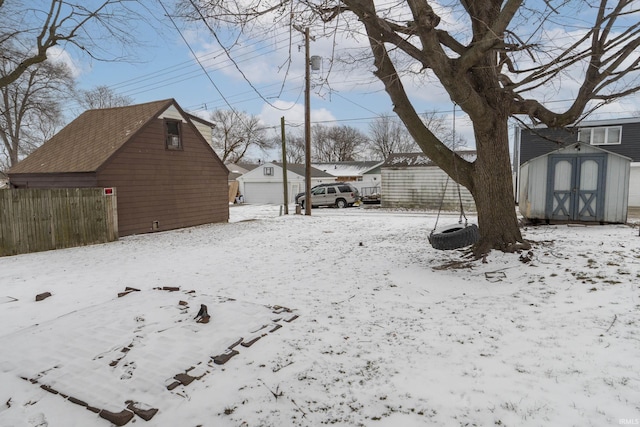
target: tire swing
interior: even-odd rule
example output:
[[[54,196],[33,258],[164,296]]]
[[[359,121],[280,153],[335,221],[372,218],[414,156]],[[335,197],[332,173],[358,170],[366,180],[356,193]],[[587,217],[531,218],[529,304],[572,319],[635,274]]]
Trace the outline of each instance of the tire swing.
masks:
[[[434,228],[428,237],[430,243],[434,249],[443,250],[451,250],[466,247],[474,244],[480,239],[479,230],[476,224],[469,224],[464,211],[461,195],[460,186],[456,179],[460,209],[460,216],[457,224],[444,226],[437,228],[439,218],[450,177],[448,175],[443,192]],[[457,169],[455,161],[455,153],[452,148],[454,169],[457,179]],[[453,140],[455,143],[455,103],[453,118],[454,122],[453,129]]]
[[[456,224],[437,227],[447,185],[445,183],[445,188],[434,228],[428,237],[430,243],[434,249],[443,250],[451,250],[466,247],[475,244],[479,239],[479,230],[476,224],[469,224],[466,216],[464,212],[459,185],[458,186],[458,193],[460,205],[460,217],[458,223]]]
[[[457,224],[443,227],[433,230],[429,237],[429,241],[434,249],[443,250],[451,250],[466,247],[475,244],[479,239],[479,231],[476,224]]]

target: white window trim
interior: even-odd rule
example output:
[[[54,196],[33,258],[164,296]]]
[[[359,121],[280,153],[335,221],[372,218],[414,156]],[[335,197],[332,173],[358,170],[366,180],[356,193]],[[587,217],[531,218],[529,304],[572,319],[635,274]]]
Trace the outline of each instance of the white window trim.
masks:
[[[583,128],[579,129],[578,136],[578,141],[588,143],[591,145],[620,145],[622,137],[622,126],[609,126],[607,127],[597,127]],[[598,143],[593,143],[593,134],[595,130],[602,130],[603,128],[605,131],[605,135],[604,142]],[[609,129],[618,129],[618,133],[619,137],[617,141],[609,141]],[[589,132],[588,138],[583,138],[583,133],[587,133],[585,132]]]

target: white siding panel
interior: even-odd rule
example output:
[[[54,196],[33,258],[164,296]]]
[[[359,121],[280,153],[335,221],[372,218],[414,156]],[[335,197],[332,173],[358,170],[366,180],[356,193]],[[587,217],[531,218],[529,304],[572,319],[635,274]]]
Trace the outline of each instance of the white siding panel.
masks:
[[[283,186],[284,188],[283,182],[243,182],[240,190],[244,197],[245,203],[256,204],[277,204],[279,205],[284,203]],[[304,192],[304,182],[298,181],[288,181],[288,203],[295,203],[295,196],[300,192]]]
[[[209,126],[203,123],[194,120],[192,122],[203,137],[209,145],[212,145],[212,128]]]
[[[631,164],[630,171],[629,190],[629,194],[628,205],[631,207],[640,207],[640,163],[636,162]]]
[[[161,114],[160,114],[158,118],[160,119],[164,119],[181,120],[181,121],[186,123],[186,120],[179,112],[174,105],[171,105],[170,107]]]
[[[630,163],[625,159],[620,157],[609,155],[606,173],[605,194],[605,221],[610,222],[624,223],[627,219],[627,215],[629,194],[629,179]]]
[[[528,184],[529,176],[529,170],[530,164],[525,162],[520,168],[519,178],[518,199],[519,210],[523,216],[527,217],[529,210],[530,212],[531,205],[529,197],[529,188]]]
[[[451,179],[447,179],[447,175],[440,169],[436,167],[428,167],[420,168],[412,167],[410,168],[383,168],[382,173],[381,192],[382,206],[392,208],[405,208],[438,209],[442,203],[442,210],[459,210],[460,206],[458,194],[458,185]],[[475,204],[471,195],[467,189],[460,185],[460,192],[465,210],[475,211]]]
[[[528,170],[526,210],[523,212],[521,207],[521,213],[527,218],[542,218],[545,216],[547,181],[548,156],[537,158],[529,162]]]
[[[282,204],[284,199],[283,194],[283,183],[245,182],[244,187],[244,199],[246,203],[253,204]]]

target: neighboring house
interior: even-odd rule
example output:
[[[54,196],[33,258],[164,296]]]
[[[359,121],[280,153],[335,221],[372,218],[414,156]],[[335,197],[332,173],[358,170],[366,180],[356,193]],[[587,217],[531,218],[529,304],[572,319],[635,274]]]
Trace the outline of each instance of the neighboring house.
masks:
[[[348,182],[357,188],[362,192],[362,188],[369,187],[379,187],[381,180],[381,167],[384,161],[343,161],[345,162],[325,163],[312,163],[312,167],[325,172],[335,177],[337,182]]]
[[[235,181],[238,178],[243,175],[259,166],[259,164],[239,163],[227,163],[226,166],[229,171],[229,182]]]
[[[282,163],[271,162],[262,164],[250,171],[237,178],[239,184],[239,191],[244,197],[245,203],[258,204],[284,204],[284,193],[283,170]],[[305,190],[305,165],[295,164],[287,164],[287,177],[288,199],[289,203],[294,203],[295,195]],[[323,183],[334,182],[336,181],[335,177],[327,173],[311,167],[311,186]]]
[[[0,189],[7,188],[9,185],[9,179],[7,175],[1,171],[0,172]]]
[[[459,185],[437,166],[423,153],[399,153],[389,155],[381,167],[382,177],[381,206],[388,208],[437,209],[450,210],[460,210],[460,197],[465,211],[476,211],[475,204],[469,191],[464,187]],[[475,159],[476,151],[459,151],[458,153],[464,158],[471,161]]]
[[[519,201],[520,213],[527,219],[544,221],[618,223],[625,223],[627,218],[629,185],[630,158],[605,150],[599,147],[583,143],[574,143],[570,145],[532,159],[524,163],[520,168],[519,193]]]
[[[215,124],[199,117],[185,112],[185,117],[192,123],[207,142],[211,147],[213,143],[213,128],[215,128]]]
[[[184,112],[173,99],[130,106],[86,111],[8,172],[12,188],[49,188],[116,187],[118,214],[118,230],[120,236],[173,229],[215,222],[227,222],[229,216],[227,170],[204,136],[202,123],[196,127],[192,116]]]
[[[240,187],[240,183],[237,179],[246,173],[258,166],[257,164],[252,164],[244,163],[240,164],[228,163],[225,165],[229,171],[228,181],[229,185],[229,203],[237,203],[245,198],[241,195]]]
[[[519,128],[516,134],[514,162],[516,166],[516,170],[520,175],[520,167],[528,161],[561,148],[580,142],[602,148],[608,151],[631,159],[629,194],[628,202],[629,206],[636,207],[640,206],[640,118],[625,118],[582,122],[577,125],[559,129],[551,129],[544,126],[538,126],[530,128]],[[516,201],[520,196],[516,194]]]

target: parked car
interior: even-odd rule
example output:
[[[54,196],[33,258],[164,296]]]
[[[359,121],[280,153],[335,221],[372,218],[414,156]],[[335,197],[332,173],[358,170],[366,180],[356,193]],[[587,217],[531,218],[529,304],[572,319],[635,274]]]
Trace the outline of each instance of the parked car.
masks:
[[[324,186],[333,186],[339,184],[346,184],[343,182],[333,182],[331,183],[327,183],[315,185],[316,186],[311,187],[311,191],[312,191],[316,188]],[[297,194],[296,193],[295,199],[295,203],[298,204],[299,204],[299,200],[301,196],[305,194],[305,192],[304,191]]]
[[[299,204],[299,201],[300,197],[304,195],[305,193],[304,191],[297,194],[296,193],[295,199],[295,203],[298,204]],[[311,187],[311,191],[312,191],[316,188],[320,186],[318,185]],[[320,185],[322,185],[321,183]]]
[[[311,191],[311,207],[328,206],[335,206],[339,208],[344,208],[353,205],[359,202],[359,192],[354,186],[344,183],[333,183],[329,184],[322,184],[314,187]],[[298,203],[304,208],[306,201],[306,194],[302,194],[298,199]]]

